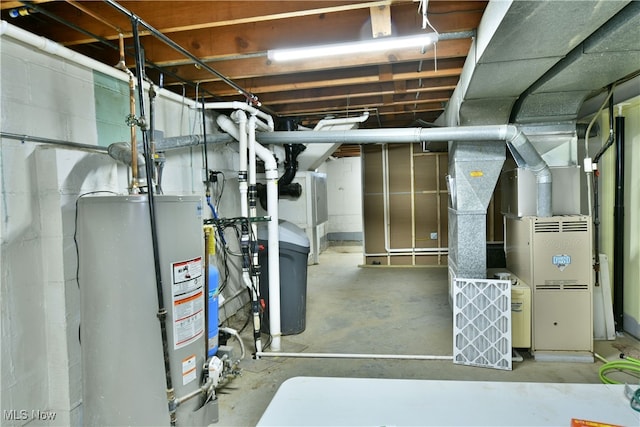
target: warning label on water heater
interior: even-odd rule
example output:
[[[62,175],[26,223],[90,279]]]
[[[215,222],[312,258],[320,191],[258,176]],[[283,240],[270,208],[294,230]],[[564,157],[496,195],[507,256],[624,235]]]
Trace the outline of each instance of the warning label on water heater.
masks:
[[[204,280],[202,272],[202,258],[199,257],[191,260],[172,263],[172,291],[173,321],[174,350],[184,347],[200,338],[204,333],[204,303],[205,299],[204,292]]]

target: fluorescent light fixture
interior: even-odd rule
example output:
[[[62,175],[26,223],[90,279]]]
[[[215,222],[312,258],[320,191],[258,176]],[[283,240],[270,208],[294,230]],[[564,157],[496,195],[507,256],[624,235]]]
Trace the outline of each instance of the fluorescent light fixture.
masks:
[[[285,49],[268,50],[267,55],[268,59],[272,61],[289,61],[352,54],[373,52],[394,49],[402,49],[430,45],[438,41],[438,37],[436,33],[422,33],[424,34],[400,37],[387,37],[363,41],[341,43],[317,46]]]

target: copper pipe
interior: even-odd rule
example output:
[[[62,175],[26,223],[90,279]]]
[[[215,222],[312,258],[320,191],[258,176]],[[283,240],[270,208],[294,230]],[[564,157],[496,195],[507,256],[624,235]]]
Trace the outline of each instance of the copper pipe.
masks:
[[[135,121],[136,108],[135,105],[135,82],[133,73],[126,67],[125,59],[124,38],[122,33],[119,33],[119,46],[120,60],[115,66],[115,68],[123,71],[129,75],[129,90],[130,120]],[[137,194],[138,182],[137,133],[135,123],[127,122],[130,127],[131,153],[132,157],[131,161],[132,175],[132,181],[130,185],[130,191]]]
[[[131,150],[132,158],[131,162],[132,176],[131,189],[132,193],[137,193],[138,183],[138,170],[137,147],[137,132],[135,123],[129,123],[130,128]],[[130,119],[135,120],[136,109],[135,94],[135,85],[132,72],[130,74],[129,85]]]

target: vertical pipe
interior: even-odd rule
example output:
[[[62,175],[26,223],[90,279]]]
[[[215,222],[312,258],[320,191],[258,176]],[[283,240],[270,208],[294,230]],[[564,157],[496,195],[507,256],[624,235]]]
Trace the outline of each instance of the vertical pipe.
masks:
[[[435,156],[436,166],[436,203],[437,215],[436,213],[437,221],[437,238],[438,252],[437,254],[438,260],[437,264],[440,265],[442,261],[442,232],[443,228],[441,216],[441,197],[440,174],[440,160],[441,154],[436,152]]]
[[[388,227],[389,219],[389,198],[388,191],[389,193],[388,164],[388,145],[384,143],[381,147],[382,171],[383,212],[384,242],[385,250],[387,257],[387,264],[390,264],[390,248],[389,225]]]
[[[259,283],[252,281],[250,273],[251,262],[250,251],[250,239],[249,210],[247,198],[247,150],[248,146],[247,117],[243,110],[237,110],[232,113],[232,116],[239,126],[238,128],[227,116],[221,114],[217,118],[217,122],[220,127],[239,141],[239,183],[241,203],[241,217],[244,219],[241,225],[242,229],[241,240],[242,262],[242,280],[249,290],[251,295],[252,312],[254,332],[254,342],[256,350],[256,355],[262,351],[259,293]]]
[[[411,196],[410,194],[411,214],[411,231],[412,265],[415,265],[416,259],[416,215],[415,208],[416,210],[415,195],[415,172],[414,149],[414,143],[409,144],[410,168],[410,188]]]
[[[131,155],[131,168],[132,178],[130,186],[130,192],[133,194],[137,194],[138,190],[138,173],[137,150],[137,131],[135,123],[136,110],[135,99],[135,87],[133,75],[131,73],[129,80],[129,95],[130,119],[134,122],[130,124]]]
[[[153,172],[152,170],[153,160],[150,155],[150,151],[148,135],[144,115],[144,92],[143,87],[144,63],[142,57],[138,28],[138,18],[131,18],[136,60],[136,71],[138,82],[138,92],[140,108],[140,122],[142,133],[147,178],[148,200],[149,213],[156,285],[156,290],[158,301],[158,311],[157,316],[160,322],[165,374],[167,399],[171,426],[175,425],[176,421],[176,401],[172,383],[167,328],[167,310],[164,304],[163,287],[160,262],[156,220],[155,215],[155,202],[152,181]]]
[[[280,296],[281,292],[280,271],[279,223],[278,202],[278,177],[277,164],[272,154],[269,150],[253,140],[256,149],[256,153],[265,163],[265,173],[267,181],[267,202],[268,206],[267,210],[270,217],[268,224],[268,249],[269,255],[268,259],[269,267],[269,302],[270,306],[269,315],[269,323],[271,338],[271,347],[273,351],[281,351],[281,315]],[[250,145],[253,137],[250,134]]]
[[[616,128],[616,160],[615,183],[614,214],[614,259],[613,263],[614,277],[614,313],[615,327],[616,331],[623,331],[624,306],[623,302],[624,282],[624,193],[624,180],[625,170],[624,166],[625,122],[625,118],[619,115],[615,118]]]
[[[594,248],[595,260],[594,264],[595,280],[594,286],[600,286],[601,273],[600,268],[600,217],[599,194],[599,171],[595,170],[593,174],[593,206],[589,206],[589,212],[593,212],[594,238]],[[607,98],[609,118],[609,136],[606,142],[597,153],[593,156],[592,163],[597,166],[599,160],[606,150],[611,146],[614,141],[614,114],[613,91],[613,86],[609,88],[609,94]],[[589,132],[592,122],[585,133],[585,149],[588,154],[588,144]],[[588,179],[591,174],[586,174]],[[595,116],[599,116],[599,111]],[[589,192],[589,184],[587,189]]]
[[[156,153],[155,146],[155,98],[157,94],[152,81],[148,78],[149,85],[149,89],[148,93],[149,99],[149,116],[150,152],[150,157],[153,162],[152,165],[153,174],[152,176],[153,180],[157,183],[158,181],[156,177],[157,176],[155,168]],[[159,192],[159,188],[155,189]]]
[[[247,152],[248,144],[247,140],[248,136],[247,131],[247,117],[245,112],[241,110],[235,110],[231,116],[238,125],[239,129],[238,135],[239,149],[239,174],[240,208],[242,217],[249,217],[248,198],[248,187],[247,180],[248,176],[247,167]],[[221,115],[218,120],[218,123],[226,121],[226,119]]]
[[[251,114],[249,117],[245,127],[239,130],[248,140],[248,207],[249,209],[248,218],[253,218],[257,217],[257,172],[256,159],[255,136],[257,121],[255,114]],[[255,302],[263,301],[260,292],[260,276],[261,272],[258,258],[257,241],[257,224],[253,220],[249,225],[251,229],[252,242],[251,249],[252,256],[250,260],[252,273],[253,277],[252,282],[255,289]],[[260,314],[261,312],[260,307],[255,307],[253,312],[255,318],[254,322],[257,326],[254,325],[254,340],[261,345],[261,326],[262,322]],[[271,252],[269,259],[274,256]],[[246,115],[242,111],[241,115]],[[272,238],[269,234],[268,239]]]

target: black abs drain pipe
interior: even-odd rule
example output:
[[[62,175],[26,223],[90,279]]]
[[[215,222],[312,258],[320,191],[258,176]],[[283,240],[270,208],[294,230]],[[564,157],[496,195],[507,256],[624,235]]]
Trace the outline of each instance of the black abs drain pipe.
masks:
[[[624,289],[624,243],[625,239],[624,228],[624,184],[625,168],[624,169],[625,119],[622,115],[616,118],[616,161],[615,184],[614,213],[614,260],[613,265],[614,275],[614,297],[613,306],[615,326],[616,331],[623,331],[624,307],[623,301]]]

